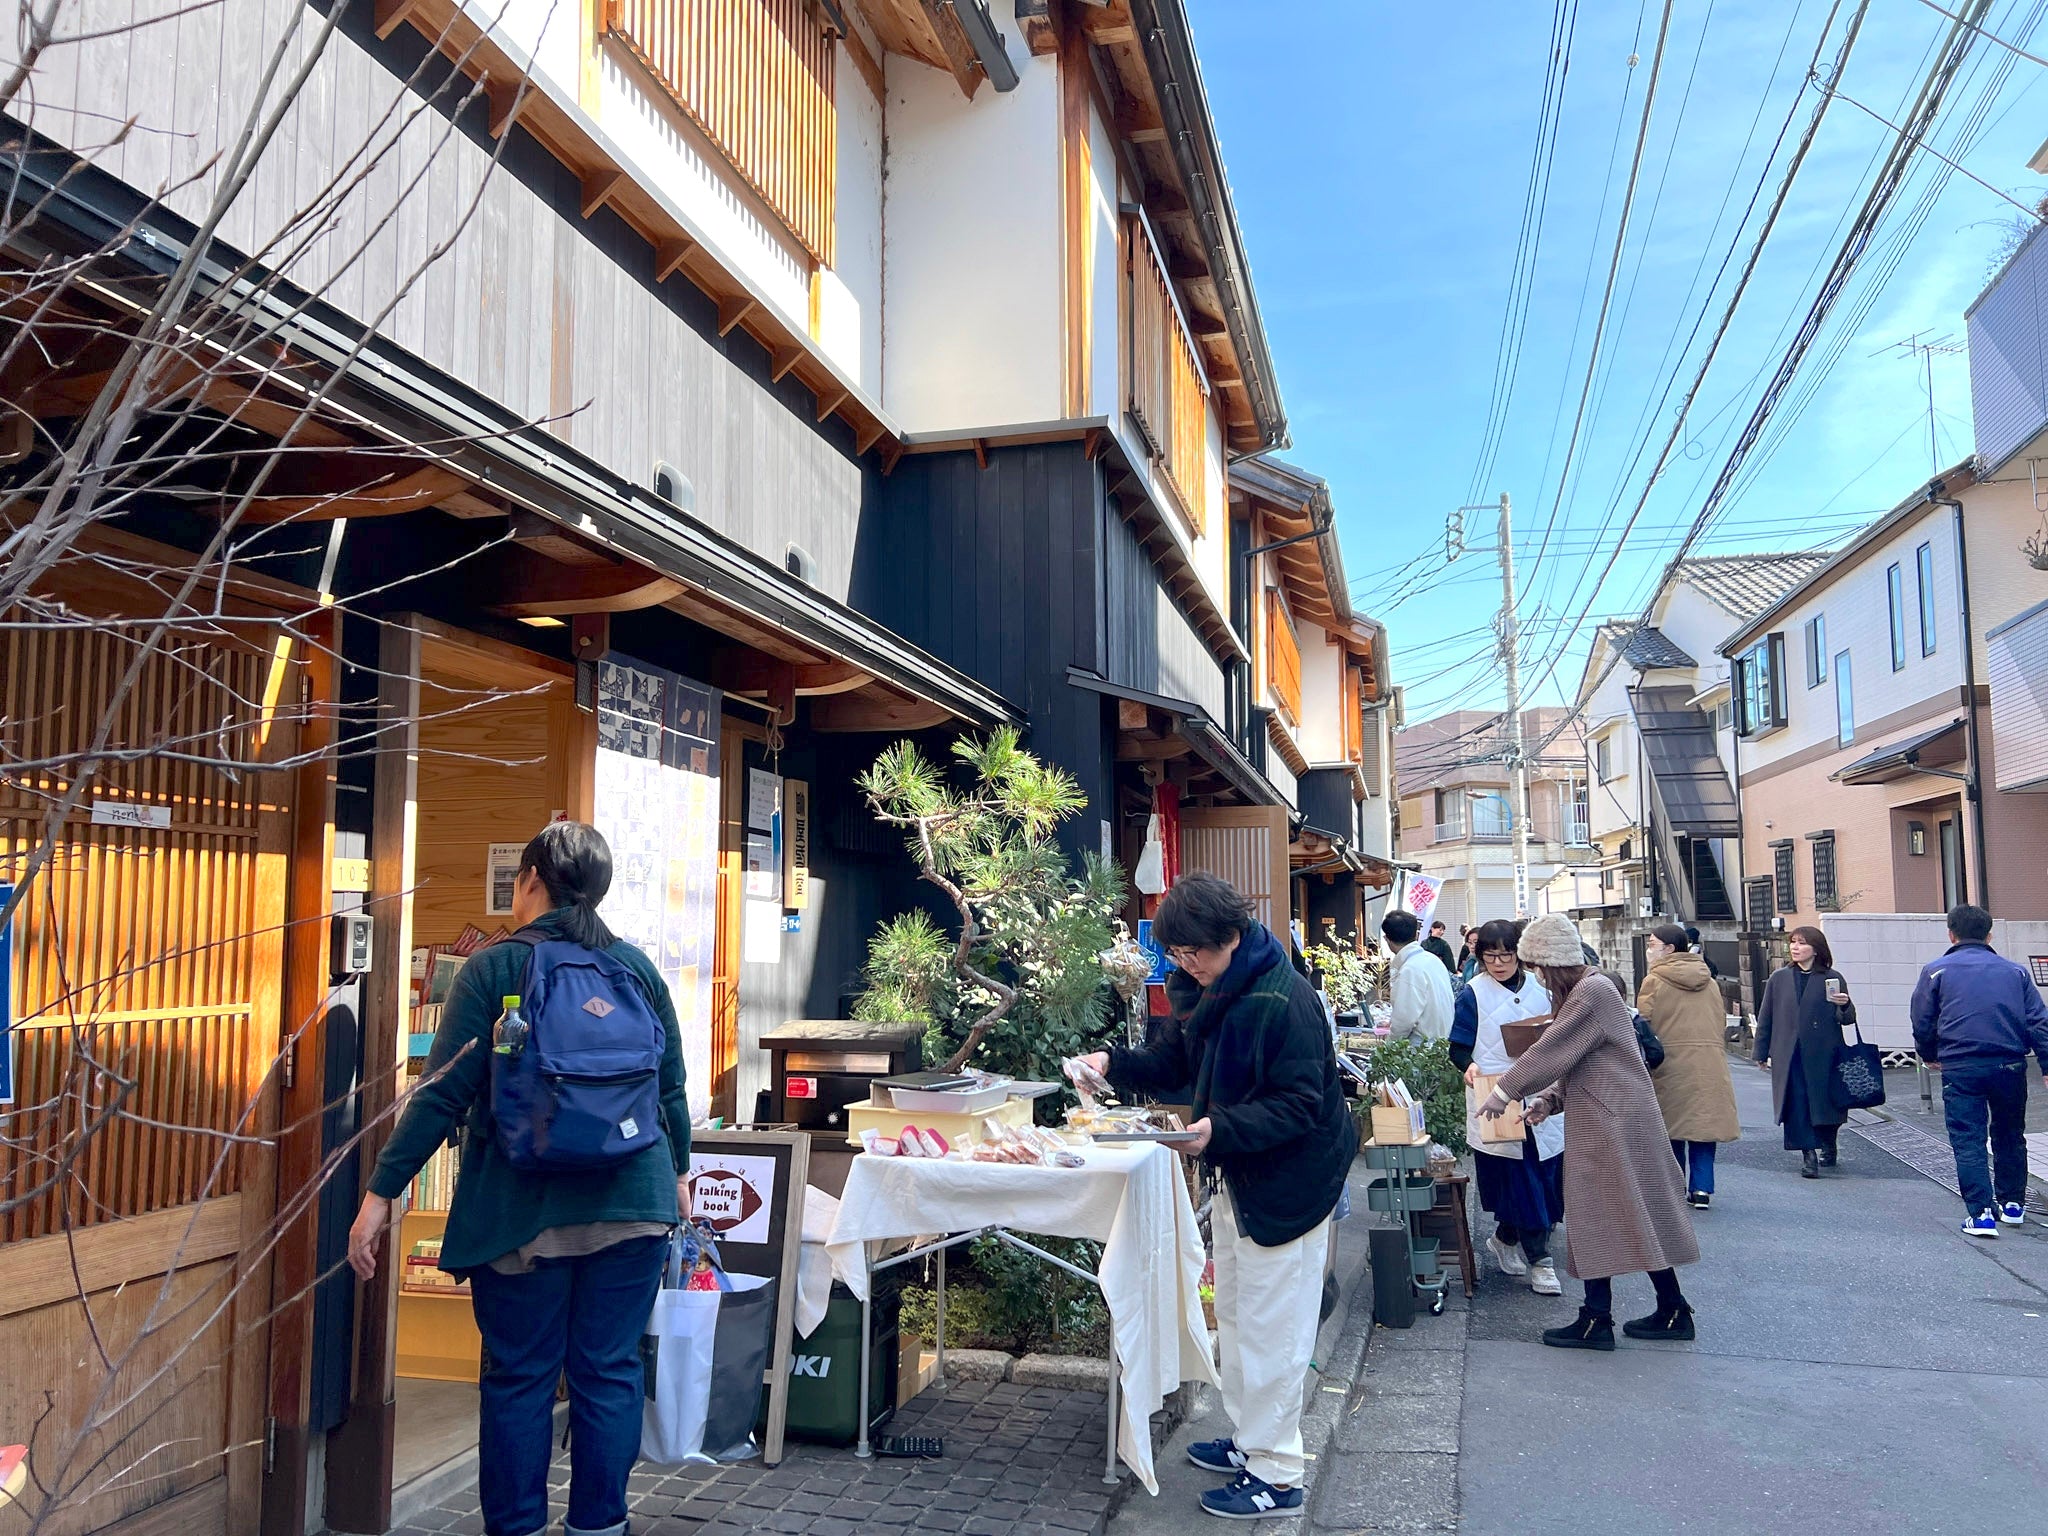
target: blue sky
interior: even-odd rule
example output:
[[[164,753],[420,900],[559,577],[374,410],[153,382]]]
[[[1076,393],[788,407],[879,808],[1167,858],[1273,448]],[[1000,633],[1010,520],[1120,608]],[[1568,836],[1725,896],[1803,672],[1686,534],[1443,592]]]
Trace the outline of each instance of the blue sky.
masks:
[[[1498,706],[1504,693],[1486,629],[1499,606],[1498,570],[1490,553],[1442,564],[1444,513],[1509,492],[1524,596],[1525,682],[1549,679],[1530,702],[1556,703],[1577,687],[1586,644],[1573,619],[1639,612],[1681,532],[1691,523],[1817,286],[1893,134],[1849,100],[1898,124],[1950,23],[1921,0],[1874,0],[1827,117],[1667,471],[1597,597],[1593,584],[1637,498],[1818,92],[1804,80],[1832,0],[1678,0],[1618,280],[1570,484],[1558,491],[1650,70],[1662,0],[1580,0],[1515,390],[1490,475],[1473,495],[1550,44],[1552,6],[1540,0],[1478,0],[1425,8],[1374,0],[1188,0],[1290,423],[1293,461],[1330,480],[1355,598],[1390,627],[1395,679],[1408,687],[1411,722],[1449,708]],[[1837,540],[1926,481],[1931,459],[1921,362],[1884,351],[1915,332],[1962,343],[1964,319],[2020,212],[1924,152],[1700,552],[1803,548]],[[1930,141],[1985,182],[2029,204],[2048,190],[2025,164],[2048,135],[2048,69],[1977,38]],[[1959,350],[1933,357],[1940,458],[1951,463],[1971,450],[1967,358]],[[2048,58],[2048,0],[1998,0],[1987,29]],[[1492,514],[1467,515],[1468,542],[1491,546]],[[1831,60],[1856,4],[1844,0],[1826,49]],[[1794,127],[1773,163],[1770,148],[1796,103]],[[1709,298],[1715,271],[1731,247],[1736,257]],[[1756,216],[1740,221],[1760,182]]]

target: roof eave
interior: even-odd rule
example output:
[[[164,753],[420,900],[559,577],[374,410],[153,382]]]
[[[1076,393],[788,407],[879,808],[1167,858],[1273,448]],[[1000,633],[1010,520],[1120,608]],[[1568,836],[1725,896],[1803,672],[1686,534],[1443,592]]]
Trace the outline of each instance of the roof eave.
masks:
[[[1223,294],[1225,321],[1240,362],[1262,450],[1287,446],[1289,435],[1272,356],[1251,279],[1249,261],[1235,210],[1183,0],[1132,0],[1146,64],[1158,86],[1163,116],[1168,117],[1169,142],[1201,224]]]

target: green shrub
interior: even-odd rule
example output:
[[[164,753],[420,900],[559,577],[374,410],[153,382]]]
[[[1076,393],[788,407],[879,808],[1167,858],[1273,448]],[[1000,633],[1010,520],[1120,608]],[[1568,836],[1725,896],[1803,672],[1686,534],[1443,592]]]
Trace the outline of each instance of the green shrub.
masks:
[[[1461,1156],[1469,1149],[1466,1137],[1466,1101],[1463,1075],[1450,1058],[1447,1040],[1409,1040],[1378,1042],[1369,1056],[1369,1075],[1374,1086],[1399,1080],[1423,1104],[1425,1128],[1430,1138]],[[1369,1123],[1369,1104],[1361,1114]]]

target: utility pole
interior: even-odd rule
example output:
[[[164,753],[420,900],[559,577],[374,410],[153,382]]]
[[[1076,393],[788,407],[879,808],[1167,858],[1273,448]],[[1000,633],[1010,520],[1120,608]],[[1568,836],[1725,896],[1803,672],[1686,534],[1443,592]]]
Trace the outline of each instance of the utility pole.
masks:
[[[1511,529],[1511,502],[1507,492],[1500,495],[1498,549],[1503,591],[1502,639],[1505,667],[1507,724],[1507,752],[1511,778],[1510,801],[1510,827],[1513,855],[1516,917],[1530,915],[1528,843],[1528,775],[1521,708],[1518,621]]]

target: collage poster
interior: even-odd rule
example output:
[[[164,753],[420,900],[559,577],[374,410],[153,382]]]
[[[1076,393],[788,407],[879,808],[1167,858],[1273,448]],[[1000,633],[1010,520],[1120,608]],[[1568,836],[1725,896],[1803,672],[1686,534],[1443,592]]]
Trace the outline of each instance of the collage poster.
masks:
[[[595,786],[596,824],[614,851],[614,880],[600,912],[614,931],[653,958],[670,989],[683,1040],[686,1076],[693,1118],[709,1112],[719,814],[719,691],[658,667],[624,657],[600,662],[598,699],[599,731]]]

